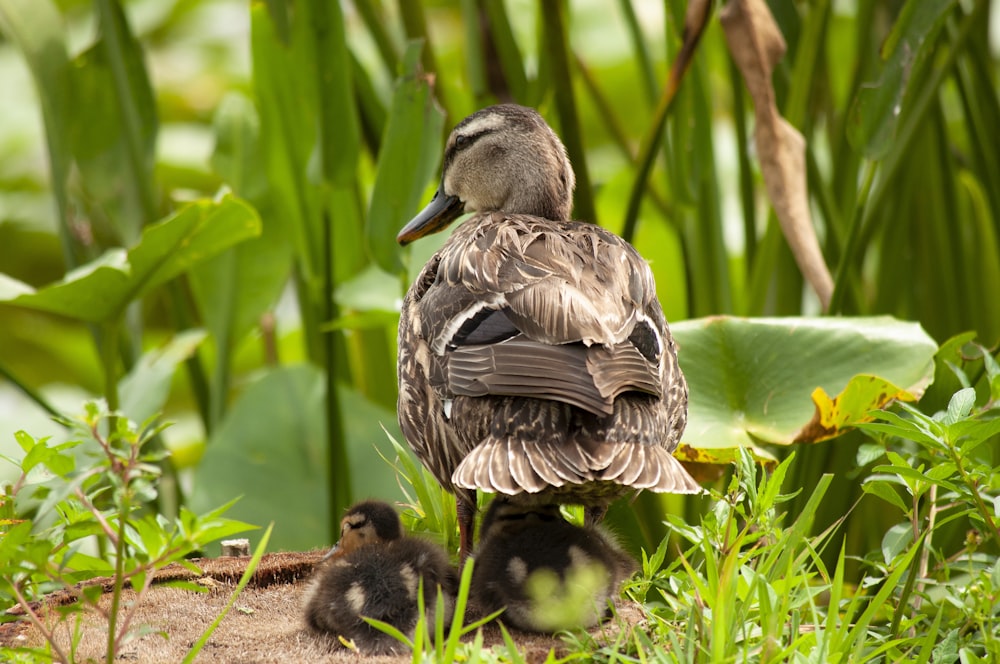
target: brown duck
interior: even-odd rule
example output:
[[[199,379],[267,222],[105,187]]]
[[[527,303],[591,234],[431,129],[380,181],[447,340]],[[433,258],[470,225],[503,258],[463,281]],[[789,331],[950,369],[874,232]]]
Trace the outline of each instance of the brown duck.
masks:
[[[590,523],[602,516],[608,504],[629,491],[647,489],[658,492],[695,493],[702,490],[673,456],[687,419],[687,388],[647,262],[626,241],[596,225],[569,220],[575,177],[561,141],[534,109],[506,104],[484,108],[458,123],[446,143],[441,184],[431,203],[398,233],[401,245],[442,229],[465,212],[473,212],[426,265],[403,300],[399,330],[398,414],[403,434],[418,457],[444,487],[456,494],[463,558],[470,552],[476,489],[508,495],[522,504],[575,503],[587,506]]]

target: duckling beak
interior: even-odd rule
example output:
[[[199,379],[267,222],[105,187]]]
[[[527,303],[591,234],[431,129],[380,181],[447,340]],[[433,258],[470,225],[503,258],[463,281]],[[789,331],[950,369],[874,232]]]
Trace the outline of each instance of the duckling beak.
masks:
[[[324,556],[320,562],[324,562],[331,558],[335,558],[340,556],[344,553],[341,548],[338,541]]]
[[[443,194],[443,184],[436,192],[430,203],[408,223],[399,233],[396,238],[398,243],[404,246],[421,237],[440,231],[464,213],[464,203],[456,196],[451,196]]]

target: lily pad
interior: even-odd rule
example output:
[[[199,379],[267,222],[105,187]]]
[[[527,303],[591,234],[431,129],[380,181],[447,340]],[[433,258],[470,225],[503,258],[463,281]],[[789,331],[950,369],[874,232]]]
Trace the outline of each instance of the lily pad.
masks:
[[[690,389],[689,420],[677,458],[697,462],[729,463],[739,448],[748,448],[761,460],[774,459],[760,443],[787,445],[797,442],[821,440],[840,433],[853,416],[884,405],[892,398],[918,399],[933,378],[936,344],[918,324],[887,317],[843,318],[762,318],[712,317],[673,324],[671,330],[679,345],[679,359]],[[816,415],[820,424],[816,429],[806,428]],[[829,394],[841,395],[830,400]]]

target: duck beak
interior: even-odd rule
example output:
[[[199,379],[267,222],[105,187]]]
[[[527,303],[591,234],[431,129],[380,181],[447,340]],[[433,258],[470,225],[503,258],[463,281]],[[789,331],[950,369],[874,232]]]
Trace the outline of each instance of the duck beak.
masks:
[[[324,562],[331,558],[335,558],[340,557],[344,553],[338,543],[333,546],[323,557],[320,562]]]
[[[409,222],[399,233],[396,238],[398,243],[404,246],[421,237],[440,231],[464,213],[464,203],[456,196],[449,196],[443,193],[443,184],[436,192],[430,203]]]

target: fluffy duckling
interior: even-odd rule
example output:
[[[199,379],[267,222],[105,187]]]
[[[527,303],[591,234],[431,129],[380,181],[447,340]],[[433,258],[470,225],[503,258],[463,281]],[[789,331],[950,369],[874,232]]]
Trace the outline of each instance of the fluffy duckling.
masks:
[[[306,623],[313,632],[352,640],[361,652],[368,654],[387,654],[401,652],[403,644],[362,620],[362,616],[384,621],[411,636],[418,620],[418,590],[422,578],[424,602],[427,618],[433,625],[438,588],[442,590],[449,622],[457,586],[457,576],[444,550],[424,540],[403,535],[399,516],[393,507],[381,501],[367,501],[353,505],[341,520],[341,539],[327,556],[329,562],[317,572],[307,593],[305,616]]]
[[[594,526],[578,527],[566,521],[555,504],[531,507],[499,496],[493,501],[483,519],[481,540],[474,555],[474,567],[470,594],[484,614],[506,608],[499,620],[524,631],[553,632],[565,629],[592,627],[608,614],[608,605],[618,594],[621,583],[636,570],[636,564],[607,534]]]
[[[401,230],[397,239],[403,245],[442,229],[464,213],[473,212],[423,268],[403,301],[399,329],[399,422],[407,441],[419,459],[457,499],[463,559],[472,547],[476,489],[513,496],[523,504],[574,503],[588,506],[588,524],[598,521],[611,501],[638,490],[696,494],[702,489],[673,455],[686,424],[688,392],[650,268],[634,248],[618,236],[593,224],[570,220],[574,174],[561,141],[534,109],[507,103],[482,109],[458,123],[446,143],[440,187],[431,203]]]

